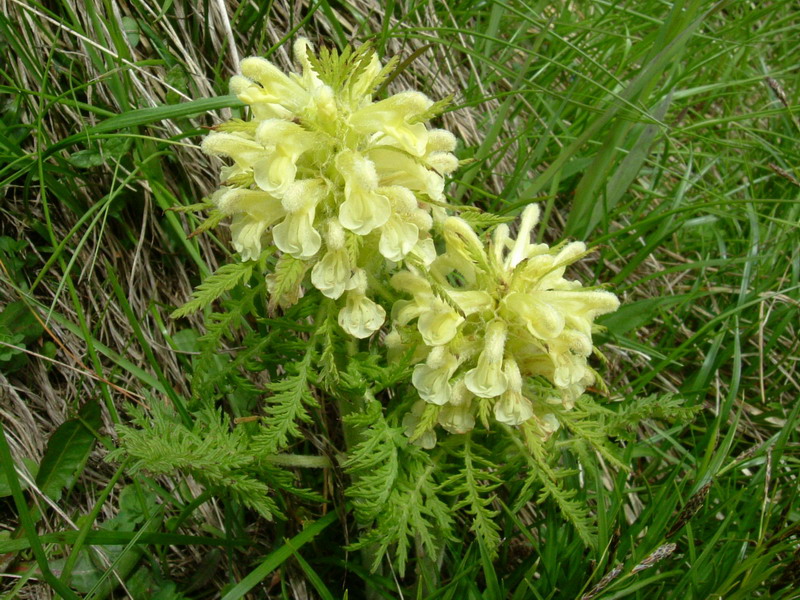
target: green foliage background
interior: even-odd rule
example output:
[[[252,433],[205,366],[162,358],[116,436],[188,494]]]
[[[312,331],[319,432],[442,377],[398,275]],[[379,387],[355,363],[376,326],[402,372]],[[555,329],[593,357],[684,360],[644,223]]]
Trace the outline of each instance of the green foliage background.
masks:
[[[66,0],[57,3],[7,2],[0,13],[0,183],[6,200],[0,213],[0,524],[0,589],[9,597],[239,598],[243,597],[644,598],[798,598],[798,285],[800,278],[798,152],[798,13],[792,2],[457,2],[166,3]],[[603,319],[604,374],[613,404],[585,402],[577,408],[613,431],[624,469],[590,445],[562,437],[546,450],[560,469],[556,478],[536,476],[542,464],[508,438],[504,445],[478,436],[442,444],[438,455],[393,443],[403,435],[375,401],[347,422],[373,432],[348,441],[336,408],[316,391],[334,372],[330,348],[336,319],[308,301],[274,314],[265,304],[263,281],[233,263],[223,228],[190,237],[201,223],[191,211],[166,210],[198,204],[216,185],[216,164],[196,148],[201,134],[238,102],[225,94],[238,56],[265,55],[287,69],[290,41],[299,33],[328,46],[371,40],[382,55],[401,57],[389,90],[419,88],[435,99],[455,96],[441,123],[460,137],[459,158],[469,160],[448,188],[452,199],[510,218],[532,200],[544,205],[540,240],[586,239],[597,247],[579,279],[612,284],[624,306]],[[363,347],[352,367],[339,371],[339,389],[364,395],[369,381],[384,389],[403,376],[401,366],[382,365]],[[212,272],[223,273],[205,286],[224,295],[200,315],[169,317]],[[153,436],[122,433],[131,455],[120,464],[105,460],[118,443],[117,426],[133,418]],[[677,547],[646,570],[632,572],[667,542]],[[397,541],[409,547],[406,565],[379,560],[384,550],[397,557]],[[693,421],[668,419],[679,404],[699,409]],[[572,435],[593,436],[577,419]],[[247,417],[268,414],[264,430]],[[596,543],[584,544],[588,527],[595,530]],[[363,483],[342,495],[350,477]],[[574,505],[572,527],[561,516]],[[308,371],[312,360],[332,367]],[[565,494],[546,488],[555,479]]]

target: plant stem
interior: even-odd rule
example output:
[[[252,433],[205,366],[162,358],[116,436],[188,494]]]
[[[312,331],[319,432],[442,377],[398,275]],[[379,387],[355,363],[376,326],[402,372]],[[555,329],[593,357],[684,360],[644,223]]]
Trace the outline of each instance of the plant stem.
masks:
[[[267,457],[267,461],[274,465],[286,467],[313,468],[328,468],[333,466],[331,461],[327,456],[284,454],[272,455]]]

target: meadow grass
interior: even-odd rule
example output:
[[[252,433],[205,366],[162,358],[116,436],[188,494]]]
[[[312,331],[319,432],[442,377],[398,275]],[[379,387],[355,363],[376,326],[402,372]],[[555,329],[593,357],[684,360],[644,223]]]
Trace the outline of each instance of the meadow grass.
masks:
[[[800,598],[798,303],[800,299],[800,114],[800,14],[793,2],[613,1],[559,2],[260,2],[32,1],[0,0],[0,186],[6,199],[0,210],[0,448],[0,588],[7,598],[244,598],[676,598]],[[499,495],[494,502],[503,535],[499,558],[493,562],[466,526],[461,538],[448,541],[440,564],[410,569],[403,578],[388,568],[373,574],[347,546],[357,533],[340,492],[342,473],[332,468],[303,474],[329,491],[324,506],[292,500],[284,521],[267,522],[184,477],[129,477],[125,465],[102,461],[116,444],[115,425],[128,420],[125,405],[167,400],[180,408],[189,396],[202,318],[169,319],[203,277],[232,259],[224,232],[188,236],[200,223],[193,214],[166,210],[199,202],[217,187],[217,165],[197,147],[204,130],[239,109],[226,84],[241,57],[260,54],[288,69],[291,43],[297,34],[331,47],[371,40],[382,55],[400,55],[401,64],[389,90],[420,89],[436,100],[452,93],[456,101],[440,121],[460,138],[459,158],[468,160],[448,187],[452,201],[511,216],[533,201],[544,207],[540,240],[583,239],[596,248],[580,277],[586,282],[610,282],[624,305],[600,322],[609,400],[677,397],[700,409],[691,424],[644,420],[632,438],[620,440],[630,472],[575,463],[574,490],[594,508],[599,544],[588,550],[547,500],[513,511]]]

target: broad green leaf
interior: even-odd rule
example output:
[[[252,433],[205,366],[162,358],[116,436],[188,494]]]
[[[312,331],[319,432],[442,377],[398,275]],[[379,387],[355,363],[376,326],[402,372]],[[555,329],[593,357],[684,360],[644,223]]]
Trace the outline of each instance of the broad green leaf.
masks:
[[[44,330],[42,326],[25,302],[19,301],[8,303],[0,314],[0,331],[4,330],[13,335],[18,335],[22,344],[27,344],[33,342],[41,336]]]
[[[41,462],[36,482],[41,491],[53,500],[59,500],[63,490],[72,486],[77,478],[79,470],[85,462],[94,446],[95,436],[90,427],[96,431],[101,427],[100,408],[96,401],[88,401],[81,409],[77,418],[71,419],[62,424],[50,437],[45,454]]]
[[[70,155],[68,160],[73,166],[86,169],[99,166],[105,163],[105,158],[97,148],[91,148],[74,152],[74,153]]]
[[[128,16],[124,16],[121,20],[122,27],[128,42],[132,47],[136,47],[139,44],[140,38],[139,26],[135,18]]]
[[[69,585],[75,590],[83,594],[87,593],[100,581],[103,571],[93,564],[88,551],[84,549],[80,553],[78,558],[71,572]],[[61,577],[67,558],[51,560],[50,566],[54,574]]]

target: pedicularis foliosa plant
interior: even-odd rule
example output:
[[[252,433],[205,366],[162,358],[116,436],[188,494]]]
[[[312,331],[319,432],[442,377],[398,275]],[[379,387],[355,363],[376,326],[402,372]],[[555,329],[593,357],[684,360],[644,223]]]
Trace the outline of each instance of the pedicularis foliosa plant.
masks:
[[[221,186],[206,202],[187,209],[209,211],[200,232],[230,221],[231,243],[239,258],[209,276],[174,317],[206,309],[206,333],[196,341],[199,351],[191,377],[193,400],[179,408],[154,398],[148,411],[132,409],[135,427],[121,428],[118,456],[129,455],[133,468],[158,473],[182,473],[270,518],[282,518],[290,494],[310,504],[324,502],[303,468],[340,465],[348,476],[343,495],[352,503],[360,537],[350,547],[364,548],[374,569],[387,557],[403,573],[411,555],[436,557],[464,522],[492,555],[502,540],[497,514],[503,503],[515,512],[533,499],[569,520],[587,546],[595,543],[592,507],[577,492],[576,466],[598,462],[622,470],[618,439],[645,416],[683,416],[677,399],[653,397],[601,404],[585,392],[605,389],[593,366],[595,317],[614,311],[620,303],[613,292],[569,278],[568,268],[588,254],[584,243],[576,241],[550,245],[530,241],[540,213],[535,203],[525,207],[516,223],[446,202],[446,178],[459,167],[454,135],[428,124],[448,106],[414,90],[375,98],[398,62],[381,63],[369,46],[314,54],[307,40],[301,38],[293,48],[301,72],[286,74],[264,58],[246,58],[229,86],[247,108],[249,120],[233,119],[214,127],[201,146],[208,154],[222,158]],[[222,351],[236,335],[235,350]]]

